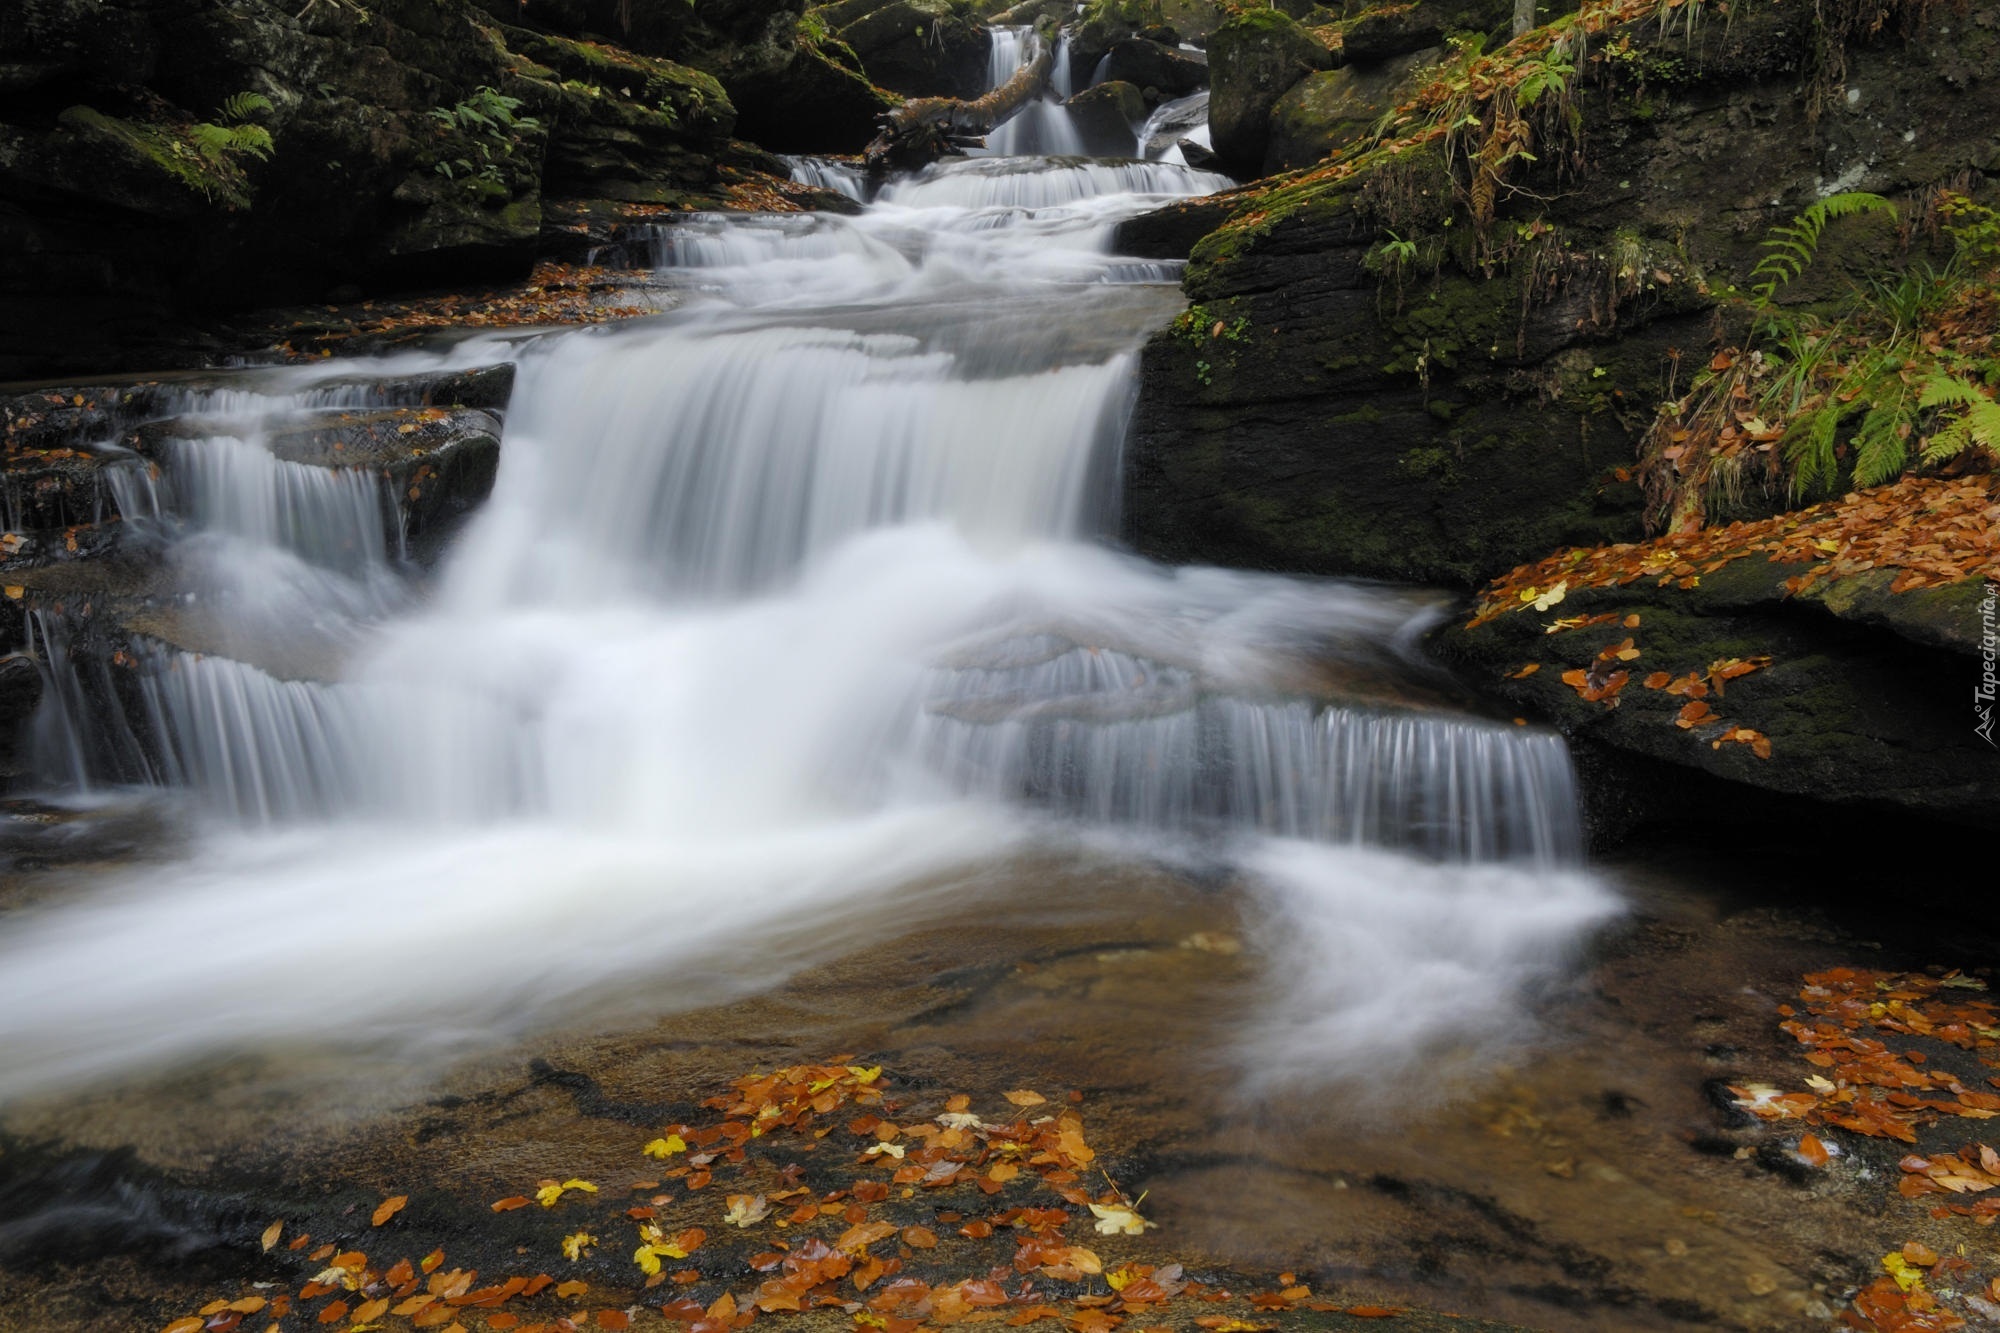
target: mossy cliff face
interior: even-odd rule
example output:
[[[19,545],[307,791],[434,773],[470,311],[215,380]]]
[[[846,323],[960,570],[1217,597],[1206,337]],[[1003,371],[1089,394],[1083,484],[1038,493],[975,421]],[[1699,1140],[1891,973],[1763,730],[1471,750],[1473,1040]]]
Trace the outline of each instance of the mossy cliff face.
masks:
[[[510,27],[468,0],[373,0],[304,6],[264,0],[20,0],[0,18],[0,379],[106,365],[140,339],[172,337],[187,313],[209,307],[322,299],[337,289],[440,284],[523,274],[537,252],[549,200],[588,199],[657,203],[710,199],[737,115],[724,87],[710,72],[665,57],[633,53],[583,35]],[[746,61],[757,41],[711,24],[677,0],[688,55]],[[716,17],[758,29],[747,3]],[[791,43],[796,12],[777,21]],[[762,0],[768,18],[784,0]]]
[[[1540,160],[1481,232],[1466,215],[1463,156],[1455,174],[1435,145],[1391,157],[1378,150],[1358,172],[1312,168],[1127,225],[1122,243],[1148,253],[1175,253],[1199,230],[1186,279],[1190,316],[1149,342],[1128,453],[1127,535],[1140,549],[1165,558],[1469,585],[1560,547],[1641,537],[1640,496],[1626,471],[1681,356],[1707,357],[1719,290],[1747,273],[1767,228],[1837,188],[1896,194],[1955,179],[1975,189],[2000,170],[2000,83],[1993,79],[1994,15],[1942,16],[1907,42],[1889,33],[1847,51],[1846,85],[1815,120],[1801,85],[1816,58],[1813,37],[1789,6],[1753,0],[1726,23],[1665,31],[1654,21],[1598,37],[1593,49],[1617,53],[1582,73],[1573,95],[1583,121],[1575,140],[1535,146]],[[1870,256],[1829,246],[1816,273],[1837,287]]]

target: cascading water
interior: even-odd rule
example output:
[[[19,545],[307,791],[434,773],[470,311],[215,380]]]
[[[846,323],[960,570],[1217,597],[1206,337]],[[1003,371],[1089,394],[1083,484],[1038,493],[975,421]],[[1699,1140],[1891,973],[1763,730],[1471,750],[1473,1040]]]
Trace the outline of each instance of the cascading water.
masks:
[[[1054,848],[1231,870],[1261,905],[1282,970],[1252,1050],[1264,1078],[1325,1079],[1356,1059],[1503,1032],[1519,992],[1610,907],[1580,860],[1569,769],[1558,739],[1428,707],[1411,641],[1436,616],[1429,598],[1387,589],[1145,564],[1106,547],[1137,346],[1180,307],[1173,269],[1108,253],[1118,219],[1227,182],[1178,165],[982,157],[945,163],[888,185],[859,217],[698,215],[658,229],[634,291],[661,295],[662,317],[376,364],[399,373],[512,359],[519,365],[497,486],[418,605],[408,594],[371,482],[258,457],[262,422],[350,392],[357,368],[303,370],[199,409],[230,427],[175,443],[164,481],[138,462],[114,484],[119,505],[153,515],[217,622],[255,637],[337,638],[343,651],[320,671],[149,643],[110,685],[71,660],[62,623],[42,626],[49,687],[35,730],[49,773],[79,782],[148,781],[185,791],[209,813],[187,860],[9,927],[0,940],[0,1096],[210,1051],[321,1036],[334,1012],[344,1039],[409,1051],[498,1038],[638,981],[658,1003],[699,1003],[765,984],[851,940],[857,920],[993,892],[1014,857]]]
[[[1082,155],[1087,147],[1068,110],[1058,100],[1068,94],[1056,83],[1053,68],[1049,92],[1033,101],[987,135],[983,154],[1007,157],[1033,155]],[[1001,86],[1019,70],[1039,58],[1044,48],[1043,40],[1033,28],[1008,26],[991,28],[992,46],[989,58],[989,83],[995,87]],[[1062,70],[1065,84],[1068,78],[1068,56],[1066,43],[1059,47],[1053,63]]]

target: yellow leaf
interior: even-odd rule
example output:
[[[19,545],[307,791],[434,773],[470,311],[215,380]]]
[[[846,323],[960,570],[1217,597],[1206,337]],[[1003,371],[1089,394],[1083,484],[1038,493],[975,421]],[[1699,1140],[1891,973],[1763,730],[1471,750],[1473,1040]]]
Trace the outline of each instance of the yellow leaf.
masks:
[[[1903,1292],[1908,1292],[1922,1286],[1923,1274],[1921,1268],[1909,1262],[1901,1252],[1892,1252],[1882,1257],[1882,1265]]]
[[[847,1066],[848,1072],[853,1075],[857,1084],[865,1085],[875,1082],[882,1072],[882,1066],[865,1067],[857,1066]]]
[[[1121,1234],[1138,1235],[1155,1224],[1138,1216],[1134,1210],[1122,1205],[1104,1205],[1093,1203],[1088,1206],[1097,1219],[1094,1226],[1098,1233],[1108,1235]]]
[[[283,1221],[279,1220],[272,1223],[263,1233],[261,1239],[262,1250],[268,1252],[275,1247],[282,1235],[284,1225]]]
[[[664,1138],[656,1139],[646,1144],[643,1151],[647,1156],[659,1159],[663,1159],[686,1150],[687,1145],[678,1134],[670,1134]]]
[[[577,1261],[582,1258],[585,1251],[597,1243],[594,1235],[580,1231],[562,1238],[561,1247],[564,1256],[572,1261]]]
[[[1564,580],[1532,599],[1534,610],[1545,611],[1564,600],[1568,583]]]
[[[562,1182],[562,1189],[567,1190],[573,1190],[594,1193],[598,1193],[598,1187],[586,1180],[576,1178],[572,1178]]]
[[[1045,1104],[1046,1100],[1041,1094],[1030,1090],[1016,1090],[1004,1093],[1005,1099],[1010,1103],[1017,1106],[1026,1107]]]
[[[766,1217],[772,1209],[763,1195],[729,1195],[727,1199],[726,1223],[742,1228],[747,1228]]]

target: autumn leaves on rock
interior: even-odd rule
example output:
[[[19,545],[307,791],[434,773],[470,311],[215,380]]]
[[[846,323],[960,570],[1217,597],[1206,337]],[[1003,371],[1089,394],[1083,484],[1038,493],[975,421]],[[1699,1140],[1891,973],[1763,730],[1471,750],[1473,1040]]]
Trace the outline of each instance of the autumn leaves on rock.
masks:
[[[931,1326],[1001,1321],[1014,1328],[1052,1320],[1074,1333],[1104,1333],[1180,1300],[1213,1308],[1191,1322],[1210,1333],[1262,1333],[1272,1311],[1307,1308],[1365,1317],[1393,1316],[1391,1307],[1328,1303],[1287,1273],[1276,1290],[1239,1298],[1223,1287],[1191,1280],[1180,1265],[1099,1253],[1153,1229],[1087,1142],[1075,1092],[1062,1104],[1023,1088],[995,1098],[995,1120],[976,1113],[970,1096],[896,1092],[882,1069],[837,1061],[744,1076],[704,1105],[722,1117],[706,1125],[673,1124],[634,1146],[634,1156],[665,1167],[624,1187],[640,1200],[621,1208],[607,1187],[582,1178],[550,1179],[486,1205],[493,1215],[539,1208],[550,1216],[547,1256],[602,1272],[597,1256],[633,1246],[624,1283],[521,1273],[482,1283],[476,1270],[447,1266],[441,1246],[419,1260],[374,1258],[356,1241],[321,1243],[302,1233],[280,1247],[287,1223],[274,1221],[261,1237],[268,1255],[300,1254],[312,1276],[293,1292],[268,1282],[171,1321],[162,1333],[232,1333],[254,1315],[277,1327],[324,1325],[354,1333],[401,1327],[468,1333],[467,1319],[516,1333],[679,1326],[686,1333],[736,1333],[764,1317],[823,1310],[850,1317],[856,1333],[914,1333]],[[425,1221],[400,1193],[373,1208],[371,1226],[419,1233]],[[662,1225],[667,1212],[708,1211],[714,1227]],[[1092,1244],[1075,1244],[1067,1234],[1088,1221]],[[664,1301],[646,1294],[664,1286],[679,1293]]]
[[[2000,1011],[1979,979],[1956,972],[1935,976],[1839,967],[1806,976],[1796,1004],[1779,1006],[1782,1030],[1797,1040],[1812,1071],[1798,1091],[1755,1082],[1728,1087],[1737,1111],[1773,1126],[1794,1123],[1916,1146],[1920,1132],[1950,1123],[2000,1119],[2000,1035]],[[2000,1313],[2000,1275],[1976,1273],[1963,1244],[1951,1255],[1914,1239],[1881,1259],[1884,1274],[1859,1292],[1841,1321],[1848,1327],[1891,1333],[1926,1333],[1964,1328],[1968,1322],[1952,1305],[1989,1319]],[[1900,1158],[1897,1192],[1905,1200],[1935,1200],[1928,1213],[1932,1221],[1992,1227],[2000,1211],[2000,1152],[1977,1140],[1953,1149],[1910,1153]],[[1835,1136],[1801,1131],[1791,1149],[1798,1163],[1820,1172],[1845,1155]]]

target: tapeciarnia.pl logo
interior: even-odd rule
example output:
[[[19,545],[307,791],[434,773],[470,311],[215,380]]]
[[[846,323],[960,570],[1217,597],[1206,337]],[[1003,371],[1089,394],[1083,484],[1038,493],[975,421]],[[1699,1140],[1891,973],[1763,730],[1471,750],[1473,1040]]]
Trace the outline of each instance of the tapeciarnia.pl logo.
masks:
[[[1982,628],[1980,644],[1981,676],[1975,688],[1974,703],[1977,720],[1974,732],[1991,745],[2000,748],[1994,736],[1996,688],[2000,688],[2000,678],[1996,678],[1996,659],[2000,657],[2000,628],[1996,628],[1996,605],[2000,603],[2000,582],[1990,580],[1985,583],[1983,598],[1979,604]]]

